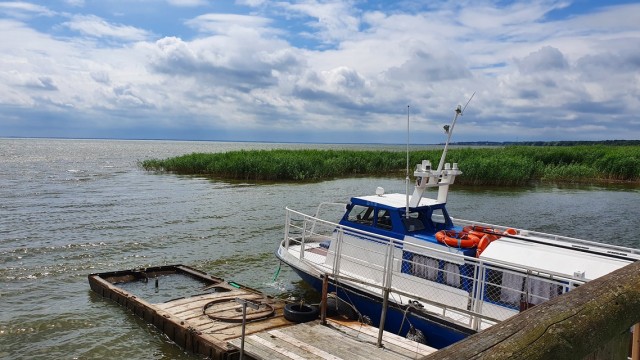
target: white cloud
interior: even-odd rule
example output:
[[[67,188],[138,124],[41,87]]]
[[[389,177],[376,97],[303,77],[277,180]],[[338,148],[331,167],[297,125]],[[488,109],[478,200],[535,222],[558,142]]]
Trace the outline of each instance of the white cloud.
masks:
[[[310,34],[310,36],[315,37],[324,42],[329,43],[345,40],[350,38],[359,31],[360,19],[352,3],[348,1],[337,1],[321,2],[312,0],[307,2],[279,2],[274,5],[282,7],[285,11],[293,16],[303,16],[312,18],[305,23],[310,27],[316,29],[316,33]]]
[[[186,24],[204,33],[224,34],[232,32],[239,29],[243,29],[254,32],[267,31],[271,20],[267,18],[259,16],[211,13],[199,16],[186,22]]]
[[[46,7],[39,5],[32,4],[27,2],[0,2],[0,11],[6,14],[11,17],[22,19],[28,18],[34,16],[53,16],[55,13]]]
[[[485,3],[469,3],[466,7],[451,3],[436,3],[410,11],[389,4],[392,10],[362,8],[357,2],[279,2],[245,1],[241,4],[256,6],[254,14],[199,13],[182,1],[180,8],[164,6],[172,11],[201,14],[190,18],[166,16],[174,27],[185,25],[197,31],[196,38],[179,35],[153,38],[154,31],[129,16],[118,16],[118,24],[106,13],[68,15],[25,3],[0,3],[0,12],[10,10],[33,15],[53,14],[65,19],[48,29],[35,30],[28,20],[0,20],[0,107],[14,106],[41,111],[75,108],[68,116],[84,116],[108,129],[153,123],[155,128],[250,130],[263,131],[302,129],[310,133],[334,132],[322,141],[331,141],[339,130],[350,140],[363,131],[379,134],[379,141],[399,141],[404,138],[397,125],[411,104],[413,128],[425,135],[419,142],[441,141],[432,133],[449,120],[454,106],[478,92],[456,132],[456,140],[508,140],[546,137],[566,125],[574,129],[567,136],[580,139],[605,135],[589,132],[607,125],[606,137],[640,137],[638,124],[624,115],[640,112],[640,55],[640,30],[632,20],[637,4],[609,7],[559,20],[549,20],[549,11],[565,7],[563,2],[514,3],[503,7]],[[307,36],[322,43],[301,44]],[[59,29],[72,29],[72,34],[55,32]]]
[[[191,7],[207,5],[207,0],[167,0],[167,3],[174,6],[185,7]]]
[[[550,46],[545,46],[535,52],[533,52],[521,59],[516,59],[515,61],[521,73],[529,73],[559,70],[564,70],[568,68],[568,64],[563,55],[558,49]]]
[[[125,41],[142,41],[150,36],[149,32],[132,26],[116,24],[112,24],[99,17],[92,15],[76,15],[71,18],[71,20],[64,23],[62,25],[72,30],[77,31],[87,36],[98,38],[106,38],[119,39]]]

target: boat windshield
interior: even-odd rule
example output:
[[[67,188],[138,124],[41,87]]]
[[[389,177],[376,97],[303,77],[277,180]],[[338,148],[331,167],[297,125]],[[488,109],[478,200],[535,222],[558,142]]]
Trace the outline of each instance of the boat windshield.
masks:
[[[447,229],[447,218],[446,214],[444,210],[440,208],[435,208],[432,210],[431,217],[431,222],[432,222],[434,226],[436,231],[441,230]]]
[[[348,215],[348,221],[366,225],[372,225],[374,220],[374,207],[368,207],[360,205],[354,205]]]
[[[410,212],[408,218],[402,214],[402,220],[407,232],[415,232],[420,231],[425,229],[424,223],[421,219],[421,213],[417,212]]]
[[[440,206],[436,207],[427,207],[415,209],[409,213],[409,217],[407,218],[404,211],[400,211],[401,218],[407,233],[422,232],[434,232],[445,229],[449,229],[453,226],[445,208]]]

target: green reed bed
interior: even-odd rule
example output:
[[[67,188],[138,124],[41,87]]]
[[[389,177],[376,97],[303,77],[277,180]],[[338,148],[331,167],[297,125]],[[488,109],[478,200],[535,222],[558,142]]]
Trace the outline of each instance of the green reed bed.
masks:
[[[568,182],[585,182],[614,181],[640,183],[640,146],[585,145],[581,146],[512,146],[496,148],[466,148],[449,150],[446,162],[457,162],[464,174],[455,180],[461,184],[486,185],[522,185],[535,181]],[[398,151],[314,150],[253,150],[218,153],[194,153],[162,160],[156,159],[142,161],[141,166],[147,171],[166,171],[179,174],[202,175],[228,179],[251,181],[277,181],[318,180],[359,176],[405,176],[406,154]],[[436,168],[441,154],[441,150],[411,151],[410,156],[411,174],[415,165],[423,159],[429,159]]]

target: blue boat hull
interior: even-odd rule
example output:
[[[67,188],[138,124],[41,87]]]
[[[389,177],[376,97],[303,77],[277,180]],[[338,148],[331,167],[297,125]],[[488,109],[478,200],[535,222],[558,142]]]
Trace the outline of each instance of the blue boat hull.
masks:
[[[423,313],[419,313],[412,309],[406,310],[406,306],[400,307],[390,301],[387,311],[385,326],[386,331],[404,336],[408,333],[410,324],[423,332],[426,338],[426,344],[437,349],[443,348],[465,338],[475,331],[448,322],[442,319]],[[341,284],[337,285],[330,282],[328,291],[337,293],[340,298],[354,305],[361,314],[369,317],[372,321],[372,325],[379,326],[382,309],[382,297],[371,295],[355,288]],[[301,270],[292,265],[288,264],[303,280],[319,292],[322,288],[322,280]]]

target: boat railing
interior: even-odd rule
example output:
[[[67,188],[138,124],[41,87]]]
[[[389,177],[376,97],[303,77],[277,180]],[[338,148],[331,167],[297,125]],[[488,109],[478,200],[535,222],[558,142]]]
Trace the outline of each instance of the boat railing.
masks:
[[[292,210],[288,208],[284,244],[287,249],[295,245],[300,260],[306,262],[319,273],[324,273],[340,281],[357,283],[361,289],[376,295],[382,295],[385,290],[389,291],[389,300],[407,307],[417,301],[422,310],[475,330],[481,330],[531,307],[555,297],[584,283],[584,279],[534,268],[529,268],[516,264],[463,256],[456,253],[427,246],[350,228]]]
[[[640,260],[640,249],[636,249],[612,244],[599,243],[587,240],[535,231],[520,229],[516,229],[519,235],[505,235],[505,236],[526,241],[532,239],[550,244],[557,243],[569,244],[572,248],[580,250],[586,250],[608,256],[612,255],[617,256],[626,257],[630,260]],[[486,227],[502,231],[507,229],[505,227],[492,224],[453,218],[454,224],[462,226],[471,225]]]
[[[341,216],[344,212],[346,207],[346,203],[328,202],[321,202],[318,206],[315,213],[314,218],[318,219],[321,218],[327,218],[325,217],[321,217],[320,214],[327,210],[325,209],[331,207],[332,207],[340,211]],[[313,233],[315,229],[312,225],[312,227],[310,231]],[[339,219],[339,216],[335,218]]]

